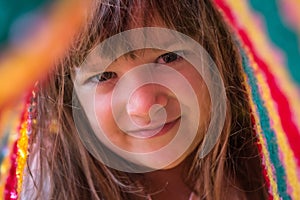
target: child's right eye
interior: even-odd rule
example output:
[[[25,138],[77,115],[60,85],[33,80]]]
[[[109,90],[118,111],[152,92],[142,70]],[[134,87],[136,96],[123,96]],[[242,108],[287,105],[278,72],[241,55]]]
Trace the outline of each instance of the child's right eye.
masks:
[[[114,72],[105,72],[98,74],[90,78],[91,81],[97,83],[102,83],[107,81],[111,79],[113,79],[117,77],[117,74]]]

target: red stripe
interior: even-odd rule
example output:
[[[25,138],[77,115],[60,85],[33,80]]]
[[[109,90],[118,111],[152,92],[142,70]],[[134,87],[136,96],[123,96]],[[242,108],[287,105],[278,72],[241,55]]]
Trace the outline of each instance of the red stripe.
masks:
[[[20,198],[17,196],[19,195],[17,189],[18,185],[17,172],[18,162],[17,164],[18,152],[18,141],[20,136],[20,132],[23,121],[24,123],[28,118],[28,113],[27,106],[30,102],[31,95],[31,91],[29,92],[28,92],[25,98],[25,102],[23,110],[20,116],[20,123],[18,129],[18,134],[19,132],[18,138],[14,143],[13,148],[11,154],[11,164],[9,174],[6,180],[5,186],[4,197],[5,200],[11,200]],[[16,195],[16,197],[13,196]]]
[[[262,173],[265,181],[266,186],[269,190],[270,186],[270,180],[268,176],[267,171],[265,167],[265,165],[262,169]],[[265,158],[263,156],[262,150],[262,146],[258,139],[257,138],[257,142],[256,143],[258,148],[259,154],[264,160]],[[254,118],[253,114],[251,114],[251,118],[252,124],[256,124],[255,118]],[[273,195],[271,194],[269,194],[268,197],[269,200],[273,200]],[[254,128],[254,135],[257,136],[257,134]],[[252,113],[253,113],[252,109],[251,112]]]
[[[230,24],[236,28],[234,25],[235,20],[233,14],[232,15],[231,11],[227,5],[221,0],[214,0],[218,7],[220,7],[225,15],[226,15],[227,21],[229,20]],[[265,165],[262,170],[263,175],[266,182],[267,189],[268,188],[270,188],[270,181]],[[263,155],[262,150],[262,146],[260,142],[257,142],[257,145],[260,155]],[[274,198],[272,194],[268,190],[268,198],[269,200],[273,200]],[[253,124],[255,124],[255,119],[253,115],[251,117]],[[258,133],[253,133],[256,134]]]
[[[245,31],[241,28],[239,26],[229,8],[222,0],[215,0],[216,4],[222,9],[231,23],[232,26],[237,30],[239,35],[245,44],[249,49],[255,61],[263,72],[266,78],[268,84],[270,88],[272,98],[276,102],[277,108],[279,114],[282,127],[288,139],[290,145],[296,157],[296,162],[300,168],[300,146],[298,141],[300,141],[300,133],[298,129],[293,120],[293,117],[290,106],[286,97],[277,85],[275,78],[269,70],[267,65],[257,54],[254,47]]]
[[[13,150],[11,156],[11,164],[9,174],[6,181],[4,195],[4,199],[6,200],[10,200],[14,198],[11,198],[12,193],[15,194],[17,194],[16,190],[17,186],[16,167],[17,169],[17,154],[18,150],[17,145],[17,141],[16,141],[13,146]]]

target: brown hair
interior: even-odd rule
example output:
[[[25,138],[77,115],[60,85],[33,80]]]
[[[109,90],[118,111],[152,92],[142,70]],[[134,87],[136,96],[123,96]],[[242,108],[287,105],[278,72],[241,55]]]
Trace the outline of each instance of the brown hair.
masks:
[[[29,172],[34,173],[36,193],[30,198],[37,199],[44,197],[52,199],[133,199],[144,194],[143,186],[132,178],[136,175],[110,169],[92,156],[83,145],[76,130],[71,110],[79,108],[72,107],[72,100],[73,84],[70,76],[73,66],[79,66],[89,52],[98,44],[105,39],[120,32],[130,29],[130,24],[135,22],[134,14],[135,10],[142,10],[146,19],[153,19],[157,13],[168,27],[193,37],[206,49],[218,67],[224,82],[227,98],[227,109],[225,125],[218,141],[211,152],[204,159],[199,159],[197,148],[189,157],[185,169],[188,175],[185,181],[188,186],[203,199],[223,199],[230,196],[225,194],[231,191],[242,194],[250,199],[262,199],[266,198],[265,184],[262,175],[261,163],[251,122],[251,114],[246,91],[243,85],[242,69],[240,56],[231,33],[219,13],[210,0],[113,0],[95,0],[89,10],[87,20],[75,39],[73,44],[66,56],[58,62],[45,80],[38,85],[37,101],[38,109],[37,123],[34,131],[29,160]],[[31,167],[35,164],[38,171],[34,172]],[[38,155],[38,162],[30,162]],[[147,26],[150,21],[145,19],[144,25]],[[26,190],[22,192],[26,194]]]

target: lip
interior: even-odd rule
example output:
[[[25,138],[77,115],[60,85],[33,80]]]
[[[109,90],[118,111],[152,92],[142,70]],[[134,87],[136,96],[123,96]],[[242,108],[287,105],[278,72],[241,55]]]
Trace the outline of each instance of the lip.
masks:
[[[157,128],[151,129],[143,129],[134,131],[130,131],[129,134],[135,137],[144,139],[148,138],[152,138],[160,136],[165,134],[170,130],[180,121],[181,117],[179,117],[174,120],[167,123]]]

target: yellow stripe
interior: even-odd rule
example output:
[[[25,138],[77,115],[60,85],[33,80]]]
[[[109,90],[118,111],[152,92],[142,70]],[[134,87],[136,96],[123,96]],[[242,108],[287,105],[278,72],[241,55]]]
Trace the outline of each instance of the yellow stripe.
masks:
[[[269,39],[266,37],[268,34],[258,27],[254,20],[259,20],[258,17],[252,14],[245,0],[236,1],[232,0],[227,0],[230,7],[237,17],[236,18],[239,22],[240,26],[248,33],[248,37],[250,38],[252,43],[256,50],[256,54],[265,61],[270,71],[276,79],[278,88],[286,95],[288,103],[292,107],[291,111],[294,117],[294,122],[300,133],[300,124],[295,120],[300,120],[300,95],[296,86],[292,81],[287,68],[284,63],[284,54],[281,50],[270,44]],[[273,56],[277,54],[279,56]]]
[[[24,122],[22,123],[20,131],[20,138],[18,139],[17,146],[18,144],[17,163],[16,173],[17,179],[17,193],[19,194],[18,197],[20,200],[20,195],[22,187],[23,179],[23,174],[26,163],[28,152],[28,142],[27,129],[29,125],[27,121],[27,117],[26,117]]]
[[[265,165],[270,184],[271,191],[269,191],[273,196],[274,200],[279,200],[278,190],[275,178],[275,176],[272,169],[272,165],[270,160],[270,156],[268,151],[266,147],[265,139],[263,135],[261,126],[259,122],[259,118],[257,114],[258,112],[256,105],[253,101],[252,92],[251,94],[251,89],[247,83],[249,82],[248,79],[248,78],[244,72],[244,78],[247,82],[246,84],[245,82],[245,87],[249,95],[249,100],[251,107],[252,108],[256,124],[255,125],[256,132],[259,140],[259,143],[261,144],[262,152],[263,156],[264,154],[264,165]],[[257,68],[256,63],[254,63],[252,57],[249,53],[247,53],[250,61],[251,60],[252,60],[251,63],[253,63],[253,67],[256,68]]]
[[[243,26],[251,40],[256,48],[254,49],[259,49],[258,54],[266,63],[268,65],[269,69],[274,76],[278,82],[278,86],[283,92],[287,97],[289,104],[294,112],[295,120],[300,119],[300,105],[297,99],[300,99],[300,97],[297,97],[297,90],[291,82],[285,69],[284,65],[279,62],[280,61],[274,59],[274,52],[271,47],[266,37],[265,38],[266,33],[264,33],[259,29],[255,26],[254,22],[255,16],[253,16],[249,10],[245,1],[238,1],[228,0],[228,3],[237,16],[240,21],[240,24],[244,24],[247,26]],[[273,121],[273,126],[276,131],[276,135],[279,147],[279,148],[283,153],[283,165],[285,166],[287,177],[287,183],[293,188],[292,195],[293,199],[300,199],[300,186],[297,174],[297,166],[295,162],[295,157],[286,138],[286,136],[282,128],[281,122],[277,112],[276,106],[272,100],[269,87],[267,85],[263,76],[260,71],[257,75],[258,81],[258,85],[262,88],[261,93],[262,96],[265,101],[268,112],[270,117]],[[259,71],[258,67],[255,64],[255,71]],[[297,130],[300,130],[299,125]],[[294,122],[296,125],[298,124]]]

